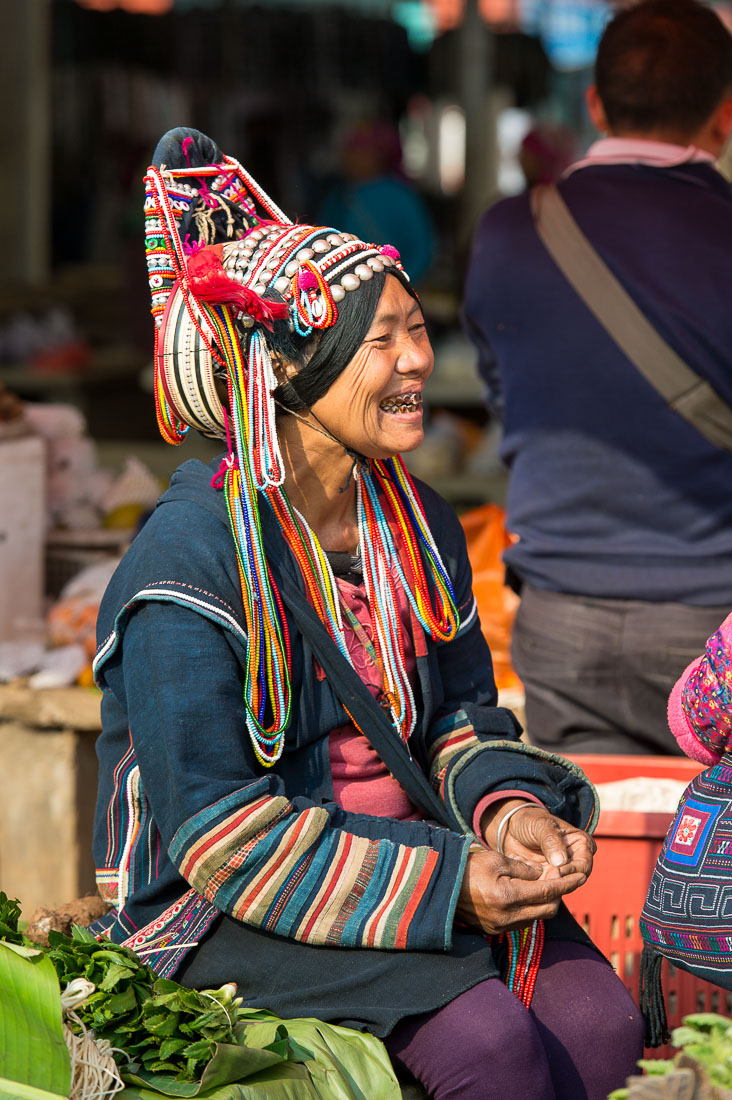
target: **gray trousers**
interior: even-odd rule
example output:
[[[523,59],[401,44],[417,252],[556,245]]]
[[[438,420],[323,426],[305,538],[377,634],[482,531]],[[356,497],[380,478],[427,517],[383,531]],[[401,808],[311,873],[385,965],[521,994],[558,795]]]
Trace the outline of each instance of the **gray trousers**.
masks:
[[[686,666],[704,651],[705,642],[729,613],[729,607],[695,607],[681,604],[594,598],[538,590],[524,585],[513,631],[511,652],[513,665],[526,690],[526,732],[531,743],[548,751],[569,755],[576,753],[603,753],[683,755],[667,725],[666,710],[669,693]]]

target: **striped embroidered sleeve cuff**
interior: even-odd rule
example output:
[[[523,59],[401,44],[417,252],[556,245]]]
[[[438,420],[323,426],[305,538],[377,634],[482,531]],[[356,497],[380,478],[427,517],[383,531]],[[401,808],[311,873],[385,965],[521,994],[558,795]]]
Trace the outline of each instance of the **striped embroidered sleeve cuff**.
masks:
[[[522,791],[538,800],[553,813],[583,828],[595,828],[598,813],[596,794],[579,767],[562,758],[521,742],[516,738],[512,715],[501,708],[482,708],[480,712],[483,727],[478,733],[466,710],[459,710],[435,723],[430,736],[430,778],[434,787],[465,829],[471,829],[476,808],[486,795],[501,791]]]
[[[439,827],[430,830],[431,845],[408,846],[391,839],[371,839],[334,826],[327,808],[316,806],[297,812],[286,797],[268,795],[266,778],[244,788],[193,816],[177,831],[170,848],[171,857],[187,881],[218,908],[244,923],[310,944],[388,949],[448,950],[451,944],[452,921],[470,841]]]

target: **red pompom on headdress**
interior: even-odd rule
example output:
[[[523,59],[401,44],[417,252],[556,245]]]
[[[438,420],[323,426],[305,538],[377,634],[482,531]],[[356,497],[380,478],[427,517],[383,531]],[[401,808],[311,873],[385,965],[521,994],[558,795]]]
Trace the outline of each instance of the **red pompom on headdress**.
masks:
[[[247,287],[229,278],[222,265],[223,245],[219,244],[202,248],[188,257],[187,266],[189,286],[198,299],[209,304],[224,304],[234,306],[272,331],[274,320],[287,318],[289,314],[288,306],[284,302],[280,303],[264,299]]]

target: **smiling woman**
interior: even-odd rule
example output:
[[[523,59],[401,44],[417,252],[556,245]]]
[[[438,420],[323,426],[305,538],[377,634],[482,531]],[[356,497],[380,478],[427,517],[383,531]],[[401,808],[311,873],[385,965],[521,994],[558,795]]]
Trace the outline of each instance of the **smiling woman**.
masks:
[[[514,715],[497,706],[491,659],[477,619],[463,531],[451,508],[425,485],[412,482],[399,456],[422,441],[422,390],[434,363],[422,312],[396,251],[327,227],[292,224],[238,163],[199,132],[180,128],[163,137],[147,175],[146,240],[156,338],[156,399],[160,431],[177,444],[191,427],[221,440],[226,452],[210,469],[195,461],[184,462],[110,583],[100,611],[96,678],[105,691],[95,843],[99,887],[114,908],[94,929],[133,948],[159,973],[199,989],[236,981],[246,1004],[365,1029],[384,1039],[394,1061],[417,1077],[437,1100],[530,1096],[535,1100],[601,1100],[631,1072],[641,1049],[641,1021],[624,988],[561,903],[592,871],[595,793],[576,766],[523,744]]]

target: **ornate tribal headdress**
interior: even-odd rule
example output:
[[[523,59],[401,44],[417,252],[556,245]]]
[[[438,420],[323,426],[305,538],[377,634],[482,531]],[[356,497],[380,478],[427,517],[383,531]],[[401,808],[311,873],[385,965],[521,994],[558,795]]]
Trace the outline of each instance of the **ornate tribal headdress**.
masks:
[[[237,551],[249,645],[245,697],[248,729],[258,758],[267,766],[280,758],[290,711],[287,623],[262,550],[258,497],[264,493],[301,568],[309,598],[345,657],[350,660],[343,634],[337,588],[325,554],[305,520],[290,503],[283,489],[284,469],[277,439],[273,393],[279,386],[269,357],[273,331],[283,323],[301,339],[337,323],[339,302],[379,272],[391,269],[407,280],[395,247],[370,245],[345,232],[291,222],[236,160],[222,154],[214,142],[197,131],[181,127],[163,136],[145,178],[146,249],[155,326],[155,395],[159,429],[168,443],[180,443],[190,427],[228,442],[228,455],[213,486],[224,489]],[[451,586],[409,475],[398,458],[364,464],[357,473],[358,513],[364,571],[378,653],[394,725],[405,741],[415,725],[415,706],[405,669],[394,578],[403,586],[418,620],[433,638],[450,640],[459,627]],[[293,409],[306,407],[292,386],[284,403]],[[228,410],[217,391],[216,378],[228,386]],[[433,594],[427,586],[422,553],[432,580]]]

